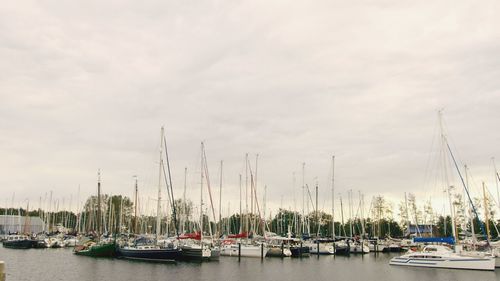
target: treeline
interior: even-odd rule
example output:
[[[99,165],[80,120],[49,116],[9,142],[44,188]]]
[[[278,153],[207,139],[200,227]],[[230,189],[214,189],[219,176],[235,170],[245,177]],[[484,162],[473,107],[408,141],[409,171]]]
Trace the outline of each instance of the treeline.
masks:
[[[55,232],[58,225],[82,233],[96,232],[105,233],[156,233],[156,216],[150,215],[134,215],[135,211],[134,204],[128,197],[119,195],[102,195],[100,225],[97,213],[98,207],[97,196],[92,196],[87,199],[80,212],[76,214],[68,211],[50,212],[38,209],[27,212],[24,208],[0,208],[0,215],[15,215],[40,217],[45,225],[46,232]],[[265,231],[275,233],[282,236],[291,235],[296,237],[303,235],[326,237],[332,237],[332,215],[322,211],[312,212],[303,217],[299,212],[283,209],[279,209],[275,215],[264,220],[260,219],[256,214],[243,215],[235,214],[228,217],[224,217],[216,224],[206,213],[203,217],[203,228],[205,234],[236,234],[242,232],[261,234]],[[347,219],[343,222],[335,221],[334,226],[335,236],[360,236],[364,233],[366,237],[402,237],[408,234],[408,216],[401,216],[401,222],[393,221],[391,212],[382,198],[376,198],[371,208],[371,217],[364,219],[359,218]],[[163,207],[168,213],[162,215],[160,226],[160,232],[175,235],[183,232],[187,233],[199,230],[200,215],[194,213],[193,203],[189,200],[178,199],[174,201],[175,213],[170,206]],[[433,236],[451,236],[452,226],[450,216],[434,216],[432,220],[422,220],[426,226],[431,226]],[[459,235],[470,235],[472,231],[470,222],[462,220],[462,223],[457,223],[456,230]],[[499,238],[500,221],[489,220],[490,237],[494,239]],[[483,235],[481,224],[485,223],[477,218],[474,221],[474,233],[478,236]]]

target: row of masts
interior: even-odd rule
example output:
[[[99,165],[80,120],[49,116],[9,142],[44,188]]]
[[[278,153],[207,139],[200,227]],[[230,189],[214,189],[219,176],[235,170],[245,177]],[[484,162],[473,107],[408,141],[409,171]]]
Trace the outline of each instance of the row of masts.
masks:
[[[243,213],[242,200],[242,174],[239,175],[240,197],[239,211],[240,221],[240,233],[246,232],[253,233],[261,232],[264,236],[269,228],[265,221],[266,187],[264,187],[263,209],[259,204],[257,193],[258,153],[255,158],[255,170],[253,170],[247,153],[245,159],[245,209]],[[205,148],[203,141],[201,145],[200,186],[200,203],[199,211],[200,215],[199,228],[202,236],[204,232],[204,210],[210,210],[212,219],[208,219],[208,231],[210,236],[222,234],[224,226],[222,215],[223,161],[220,162],[220,172],[218,218],[216,215],[208,170]],[[162,157],[165,152],[167,167],[169,163],[163,126],[161,132],[158,189],[155,232],[157,241],[162,230],[162,181],[167,187],[168,201],[171,207],[175,231],[178,225],[182,234],[187,231],[184,223],[189,220],[186,210],[180,209],[180,224],[178,224],[170,172],[170,167],[168,167],[168,176],[165,170],[165,162]],[[468,208],[472,224],[474,223],[473,218],[479,216],[469,193],[468,170],[465,166],[465,180],[462,175],[449,145],[440,118],[441,136],[441,142],[442,148],[450,153],[452,161],[443,154],[442,162],[445,172],[443,176],[447,185],[446,189],[452,218],[452,236],[458,239],[454,216],[454,205],[452,201],[452,187],[448,178],[447,167],[454,163],[464,188],[464,193],[469,201]],[[318,183],[315,187],[315,203],[312,197],[310,188],[305,182],[305,163],[302,163],[302,214],[300,222],[294,216],[294,232],[303,235],[310,235],[311,231],[310,226],[311,217],[308,215],[312,206],[317,224],[316,235],[319,235],[319,224]],[[108,219],[110,224],[106,225],[101,212],[101,181],[99,170],[98,177],[97,210],[87,210],[86,214],[95,212],[95,218],[91,215],[86,217],[79,215],[75,223],[79,229],[86,228],[94,228],[99,234],[118,228],[120,232],[122,228],[122,209],[120,205],[119,226],[113,224],[111,219],[114,213],[114,204],[110,204]],[[129,229],[133,232],[140,232],[138,209],[138,184],[137,177],[135,177],[134,204],[134,215],[129,225]],[[335,181],[334,174],[335,156],[332,156],[331,199],[331,211],[332,221],[335,221],[335,192],[334,185]],[[353,211],[352,190],[348,193],[349,207],[349,217],[352,218]],[[210,208],[205,208],[204,195],[204,182],[208,191]],[[184,205],[186,209],[186,187],[187,168],[185,168],[183,200]],[[498,181],[500,177],[494,164],[495,171],[498,201],[500,202],[500,194],[498,188]],[[42,219],[46,222],[49,229],[53,220],[52,216],[45,217],[41,214]],[[331,230],[332,239],[336,237],[335,223],[331,223]],[[340,198],[342,226],[344,225],[342,197]],[[483,182],[483,194],[485,207],[487,207],[486,196],[486,189]],[[214,221],[218,229],[212,229],[210,221]],[[360,194],[360,204],[364,204],[364,196]],[[359,218],[364,219],[363,208],[358,209],[362,211]],[[485,210],[486,221],[489,221],[488,210]],[[71,217],[67,217],[66,224],[71,224]],[[489,234],[489,224],[487,223],[485,232]],[[294,213],[296,213],[296,205],[294,192]],[[350,226],[349,235],[353,235],[352,225]],[[365,234],[364,223],[362,223],[362,233]],[[51,212],[52,203],[49,204],[49,215]],[[52,202],[52,191],[50,197],[50,202]],[[294,175],[294,190],[295,188],[295,173]]]

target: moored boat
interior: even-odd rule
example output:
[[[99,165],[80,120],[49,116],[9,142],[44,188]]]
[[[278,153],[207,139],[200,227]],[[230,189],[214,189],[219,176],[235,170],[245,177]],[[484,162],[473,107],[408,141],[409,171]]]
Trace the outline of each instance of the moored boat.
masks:
[[[25,235],[9,235],[3,242],[3,247],[7,248],[18,249],[27,249],[32,248],[36,245],[36,240],[34,240]]]
[[[155,261],[159,261],[157,262],[166,261],[175,261],[181,257],[181,250],[176,247],[166,248],[162,248],[156,245],[139,245],[135,246],[131,246],[119,247],[116,249],[117,253],[116,254],[118,258],[130,259],[132,260]]]
[[[83,256],[98,257],[114,257],[115,255],[116,250],[116,246],[114,242],[110,243],[95,243],[91,242],[87,244],[82,246],[76,246],[74,250],[74,254]]]
[[[246,244],[226,243],[221,246],[220,251],[220,256],[250,257],[254,257],[258,258],[261,257],[265,257],[269,250],[269,249],[265,244],[260,245]]]
[[[495,270],[495,259],[490,256],[474,256],[458,254],[446,247],[441,245],[430,245],[425,247],[424,247],[422,251],[414,252],[412,251],[399,257],[395,257],[390,260],[390,265],[410,266],[419,267],[441,268],[456,269],[487,270]]]

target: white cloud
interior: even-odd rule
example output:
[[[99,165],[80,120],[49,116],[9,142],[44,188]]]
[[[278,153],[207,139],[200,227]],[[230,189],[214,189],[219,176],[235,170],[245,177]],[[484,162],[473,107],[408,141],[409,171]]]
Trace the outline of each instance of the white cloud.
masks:
[[[154,194],[156,183],[157,142],[160,125],[166,125],[176,188],[180,195],[184,166],[189,167],[191,188],[196,190],[199,141],[206,140],[213,185],[217,180],[218,161],[224,159],[227,189],[237,190],[238,174],[243,172],[245,152],[260,153],[259,186],[268,185],[268,206],[278,207],[282,196],[287,205],[292,205],[292,173],[296,172],[300,184],[301,162],[306,162],[306,181],[312,186],[317,176],[322,195],[329,199],[330,155],[337,154],[337,185],[339,193],[351,188],[372,195],[382,193],[396,200],[406,191],[418,191],[423,198],[436,191],[424,188],[426,163],[436,122],[436,110],[444,106],[451,135],[462,160],[468,162],[481,178],[491,177],[489,158],[498,154],[499,136],[495,126],[499,113],[500,32],[495,11],[499,8],[495,0],[479,4],[472,1],[454,2],[373,1],[263,2],[214,1],[210,2],[93,2],[28,1],[6,4],[0,12],[0,140],[1,198],[10,198],[15,189],[18,201],[28,197],[34,200],[53,189],[59,197],[75,196],[79,183],[85,196],[94,192],[97,168],[102,168],[105,192],[132,194],[132,175],[139,175],[145,193]],[[237,193],[227,193],[231,201],[237,200]]]

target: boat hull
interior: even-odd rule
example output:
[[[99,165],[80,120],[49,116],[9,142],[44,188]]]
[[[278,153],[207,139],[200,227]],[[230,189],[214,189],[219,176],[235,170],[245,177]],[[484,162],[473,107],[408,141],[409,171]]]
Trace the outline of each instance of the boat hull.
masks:
[[[280,247],[270,247],[267,252],[266,255],[268,257],[288,257],[292,256],[292,252],[288,248],[284,247],[283,249]]]
[[[251,246],[241,245],[241,251],[240,256],[243,257],[248,257],[259,258],[263,255],[265,257],[268,252],[268,248],[266,247],[265,246],[262,250],[260,246]],[[228,245],[230,246],[225,246],[221,248],[220,253],[221,256],[231,256],[238,257],[239,255],[239,249],[238,245]],[[281,249],[280,252],[281,254]]]
[[[3,247],[7,248],[16,249],[26,249],[33,248],[36,243],[36,241],[34,240],[16,240],[14,241],[4,241],[3,243]]]
[[[292,258],[293,257],[306,257],[310,256],[310,251],[309,247],[303,246],[302,247],[298,246],[296,247],[291,247],[290,249]]]
[[[177,260],[181,258],[181,249],[135,249],[117,248],[116,252],[116,256],[119,258],[135,260],[152,261],[172,261]]]
[[[116,253],[116,247],[114,243],[110,243],[112,244],[108,244],[94,245],[84,249],[75,250],[75,254],[77,255],[95,257],[114,257]]]
[[[328,255],[332,255],[335,253],[333,245],[321,243],[315,243],[309,245],[309,253],[311,254]]]
[[[212,249],[205,247],[202,248],[200,247],[183,246],[182,248],[181,246],[181,258],[185,260],[199,261],[218,260],[220,254],[220,250],[216,249]]]
[[[486,258],[469,258],[467,259],[449,258],[432,259],[399,257],[395,257],[390,260],[390,265],[407,266],[419,267],[436,268],[460,269],[475,270],[494,270],[495,266],[495,260]]]

